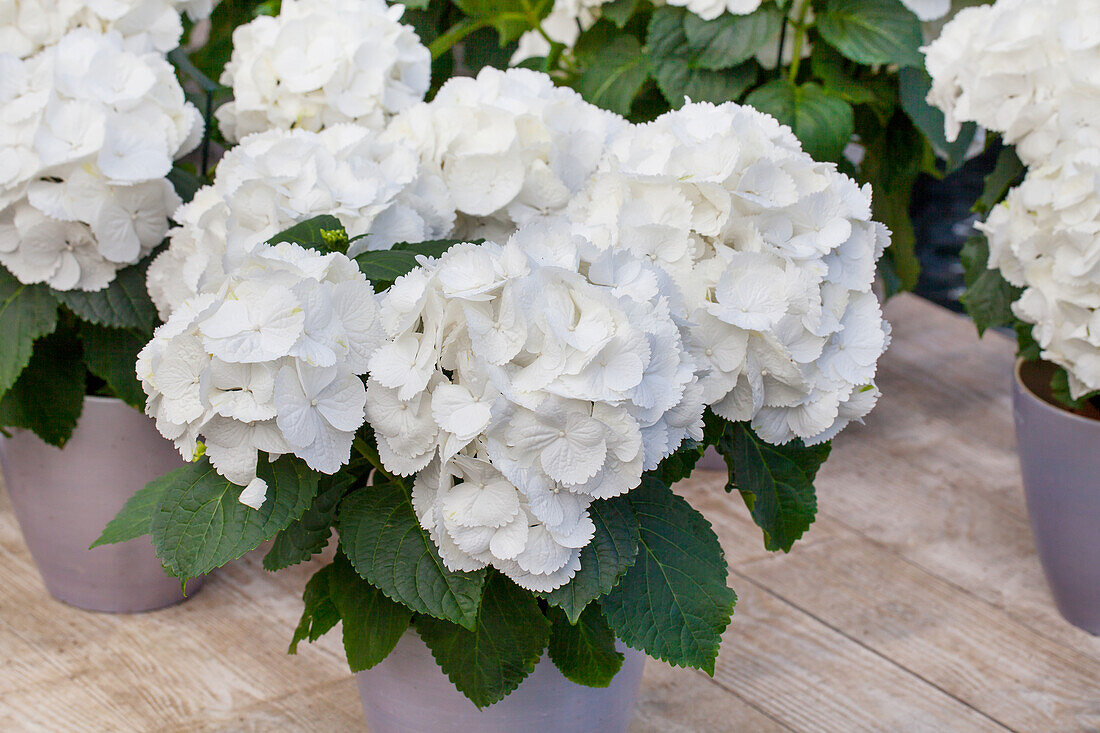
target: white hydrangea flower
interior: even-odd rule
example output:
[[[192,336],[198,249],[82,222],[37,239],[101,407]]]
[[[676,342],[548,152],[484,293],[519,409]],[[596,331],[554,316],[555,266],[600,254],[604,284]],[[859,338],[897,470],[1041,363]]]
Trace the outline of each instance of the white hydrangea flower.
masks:
[[[668,0],[669,5],[684,7],[690,12],[706,20],[713,20],[726,12],[737,15],[747,15],[756,11],[762,5],[762,0]]]
[[[195,147],[202,135],[202,115],[187,101],[170,64],[159,54],[130,52],[117,32],[103,34],[79,28],[36,55],[25,59],[0,53],[0,221],[5,222],[0,239],[0,262],[25,282],[47,282],[57,289],[96,290],[107,286],[118,269],[137,262],[161,243],[167,233],[171,214],[181,203],[165,176],[175,160]]]
[[[380,130],[391,116],[422,100],[429,88],[431,58],[411,27],[399,23],[404,6],[387,6],[383,0],[284,0],[278,17],[261,16],[233,31],[233,54],[221,77],[221,83],[233,89],[235,99],[215,112],[222,132],[231,142],[264,130],[297,128],[314,131],[340,123],[352,122]]]
[[[506,240],[521,224],[562,211],[595,169],[610,136],[627,124],[619,117],[585,102],[571,89],[555,87],[547,75],[525,69],[499,70],[486,66],[475,79],[458,77],[450,79],[431,102],[417,105],[394,118],[382,139],[409,143],[420,153],[422,185],[445,188],[458,215],[454,238]]]
[[[513,66],[528,58],[543,57],[548,55],[551,47],[548,38],[569,48],[574,46],[583,30],[587,30],[599,19],[601,6],[610,0],[555,0],[550,12],[540,23],[541,29],[546,35],[534,30],[524,33],[520,38],[511,60]]]
[[[571,204],[568,213],[577,230],[605,251],[625,250],[659,265],[684,295],[679,316],[691,323],[686,342],[702,372],[700,383],[704,401],[719,415],[731,421],[749,421],[762,438],[777,445],[798,437],[810,444],[826,440],[871,409],[878,393],[874,383],[877,360],[889,343],[889,331],[871,289],[877,262],[890,238],[885,226],[871,221],[870,192],[837,172],[834,165],[816,163],[804,152],[790,130],[751,108],[731,104],[689,104],[648,124],[631,127],[614,138],[599,172]]]
[[[416,179],[418,162],[412,150],[400,145],[379,143],[369,128],[344,123],[318,133],[301,130],[274,130],[249,136],[227,153],[217,167],[214,185],[204,188],[174,215],[180,225],[170,232],[170,246],[149,267],[148,289],[163,319],[186,299],[204,291],[217,291],[233,263],[224,261],[246,255],[255,246],[297,222],[323,213],[337,216],[351,237],[366,235],[352,245],[351,257],[367,249],[385,249],[400,241],[419,241],[441,238],[450,233],[454,215],[447,202],[447,192],[423,186]]]
[[[578,569],[580,551],[593,537],[594,526],[587,510],[593,499],[620,495],[638,486],[644,470],[652,469],[687,437],[702,439],[702,394],[669,304],[674,292],[663,272],[624,253],[603,252],[571,234],[565,220],[545,220],[522,227],[506,244],[459,244],[401,278],[381,296],[381,319],[388,338],[370,359],[366,409],[384,466],[398,475],[416,474],[412,498],[421,524],[432,536],[448,568],[467,571],[491,564],[526,589],[547,591],[566,583]]]
[[[138,355],[137,374],[148,397],[146,410],[164,436],[174,441],[184,459],[191,460],[201,437],[211,462],[221,475],[245,488],[240,500],[256,509],[264,500],[267,485],[256,475],[257,453],[264,450],[272,461],[285,452],[300,456],[312,469],[331,475],[348,461],[354,433],[364,422],[365,387],[360,376],[383,337],[374,290],[353,261],[338,253],[323,254],[286,242],[255,247],[229,270],[217,292],[206,292],[184,301]]]
[[[85,28],[98,32],[115,31],[122,36],[127,49],[138,53],[153,51],[165,53],[178,46],[183,29],[179,13],[186,12],[192,21],[207,17],[213,8],[214,0],[0,0],[0,49],[21,58],[26,58],[57,42],[72,29]]]

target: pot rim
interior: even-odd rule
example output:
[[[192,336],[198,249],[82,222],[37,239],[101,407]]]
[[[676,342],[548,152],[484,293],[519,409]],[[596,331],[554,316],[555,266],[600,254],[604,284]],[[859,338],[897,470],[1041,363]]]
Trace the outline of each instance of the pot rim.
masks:
[[[1064,408],[1052,404],[1035,393],[1020,376],[1021,369],[1024,363],[1037,363],[1043,360],[1030,360],[1018,356],[1013,371],[1014,380],[1019,388],[1019,393],[1033,402],[1038,404],[1042,410],[1051,414],[1055,414],[1066,420],[1079,422],[1084,426],[1088,426],[1092,429],[1100,429],[1100,420],[1083,416]]]

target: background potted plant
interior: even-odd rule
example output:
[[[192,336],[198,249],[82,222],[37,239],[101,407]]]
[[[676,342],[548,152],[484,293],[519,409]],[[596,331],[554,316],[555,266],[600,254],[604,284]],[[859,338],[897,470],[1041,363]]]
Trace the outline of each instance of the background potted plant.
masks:
[[[163,240],[180,199],[172,184],[182,180],[172,161],[194,148],[202,136],[202,118],[185,95],[163,54],[177,44],[182,28],[178,10],[171,2],[112,7],[106,16],[79,4],[37,10],[49,18],[21,16],[5,21],[5,53],[0,56],[3,80],[0,156],[5,162],[0,190],[0,426],[7,428],[0,449],[6,485],[26,540],[49,591],[60,600],[91,610],[142,611],[182,600],[180,585],[165,578],[147,540],[90,552],[88,546],[133,490],[182,461],[139,410],[145,400],[130,364],[158,321],[144,284],[148,256]]]
[[[1001,2],[962,11],[925,52],[934,82],[928,99],[946,111],[950,136],[962,121],[973,121],[1001,135],[1006,145],[975,209],[987,217],[962,253],[969,286],[962,300],[980,330],[1012,325],[1018,337],[1020,358],[1015,369],[1014,398],[1018,445],[1032,529],[1046,576],[1060,611],[1070,623],[1100,634],[1100,495],[1095,482],[1100,431],[1096,401],[1100,385],[1098,332],[1094,324],[1100,293],[1095,265],[1100,246],[1100,137],[1095,70],[1100,62],[1100,34],[1080,21],[1093,9],[1083,2]]]

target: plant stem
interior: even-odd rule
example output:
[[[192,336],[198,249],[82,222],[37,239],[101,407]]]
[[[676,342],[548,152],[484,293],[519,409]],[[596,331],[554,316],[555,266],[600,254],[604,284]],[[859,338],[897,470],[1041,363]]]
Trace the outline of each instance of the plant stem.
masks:
[[[792,55],[792,60],[789,74],[789,78],[792,83],[796,83],[801,61],[801,55],[803,43],[806,36],[806,17],[811,4],[810,0],[803,0],[802,4],[799,8],[797,18],[792,22],[796,35],[793,42]]]

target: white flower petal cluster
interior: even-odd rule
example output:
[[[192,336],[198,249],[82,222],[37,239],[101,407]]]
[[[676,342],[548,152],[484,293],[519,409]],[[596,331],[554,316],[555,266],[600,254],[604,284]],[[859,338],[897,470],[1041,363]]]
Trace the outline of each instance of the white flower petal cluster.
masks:
[[[1016,145],[1021,159],[1027,164],[1045,162],[1059,142],[1083,125],[1094,125],[1100,114],[1100,17],[1093,0],[998,0],[995,4],[963,9],[946,25],[938,39],[925,48],[927,68],[934,81],[927,100],[945,112],[947,137],[954,140],[963,122],[971,121],[1002,134],[1007,143]]]
[[[284,0],[278,17],[261,16],[233,31],[233,54],[220,79],[222,84],[232,87],[235,99],[216,110],[220,131],[232,142],[264,130],[297,128],[316,131],[334,124],[352,122],[380,130],[389,117],[423,100],[430,83],[431,55],[410,26],[400,24],[403,6],[387,6],[384,0]]]
[[[737,15],[747,15],[756,11],[762,5],[762,0],[667,0],[669,5],[684,7],[690,12],[706,20],[713,20],[726,12]]]
[[[416,105],[393,119],[382,139],[411,144],[420,154],[422,184],[448,190],[457,218],[454,238],[504,240],[524,223],[561,212],[594,171],[611,135],[628,124],[621,118],[584,101],[574,90],[554,86],[549,76],[523,68],[502,71],[486,66],[475,78],[450,78],[431,102]]]
[[[887,228],[871,220],[870,189],[860,187],[829,164],[817,163],[804,153],[789,128],[750,108],[731,104],[689,104],[648,124],[631,127],[613,140],[601,169],[568,210],[576,229],[605,251],[624,250],[660,265],[684,295],[682,318],[692,323],[686,343],[701,370],[705,402],[719,415],[731,421],[749,421],[762,438],[777,445],[798,437],[810,444],[826,440],[872,409],[879,393],[874,383],[877,361],[889,342],[889,328],[871,291],[877,262],[889,240]]]
[[[610,0],[555,0],[550,12],[541,22],[540,26],[545,36],[535,30],[524,33],[519,39],[517,48],[511,59],[512,66],[526,59],[547,56],[552,48],[547,38],[569,48],[573,48],[579,37],[581,32],[591,27],[600,18],[600,7]]]
[[[421,241],[446,237],[453,225],[453,210],[449,208],[446,191],[423,185],[417,178],[417,158],[410,148],[391,143],[381,144],[370,129],[345,123],[316,133],[303,130],[275,130],[248,136],[224,156],[217,169],[214,184],[199,190],[193,200],[174,215],[180,225],[170,232],[170,246],[149,267],[147,287],[163,319],[197,293],[217,290],[236,260],[275,234],[300,221],[323,213],[337,216],[351,237],[367,235],[352,245],[351,257],[367,249],[385,249],[400,241]]]
[[[25,59],[0,53],[0,262],[25,283],[44,282],[59,290],[98,290],[109,284],[118,269],[138,261],[162,241],[169,229],[168,217],[181,203],[166,178],[174,159],[192,150],[202,137],[202,117],[186,99],[172,67],[160,54],[128,52],[120,35],[78,28],[36,55]]]
[[[669,283],[659,270],[623,253],[602,253],[570,234],[568,223],[544,221],[524,226],[505,244],[459,244],[401,278],[381,296],[381,317],[387,339],[371,358],[366,408],[385,468],[399,475],[417,474],[412,497],[420,522],[437,544],[445,564],[454,571],[494,566],[525,588],[544,592],[566,583],[579,568],[580,550],[593,538],[594,526],[587,510],[593,499],[619,495],[639,486],[641,475],[677,448],[686,435],[701,440],[703,404],[693,365],[669,309]]]
[[[22,58],[26,58],[59,41],[67,33],[78,28],[86,28],[98,32],[115,31],[122,36],[127,49],[139,53],[154,51],[165,53],[178,46],[183,30],[180,13],[185,11],[192,21],[207,17],[213,8],[214,0],[0,0],[0,50]]]
[[[272,461],[286,452],[299,456],[315,471],[332,474],[348,461],[354,433],[363,423],[366,394],[362,378],[371,355],[383,338],[375,292],[355,263],[339,252],[324,254],[286,242],[275,245],[261,245],[239,263],[217,293],[203,293],[187,301],[160,327],[138,356],[137,374],[148,397],[146,413],[155,418],[159,432],[174,442],[185,460],[196,455],[197,442],[201,436],[207,457],[223,477],[245,487],[240,500],[256,509],[265,500],[266,484],[256,473],[258,451],[265,451]]]

